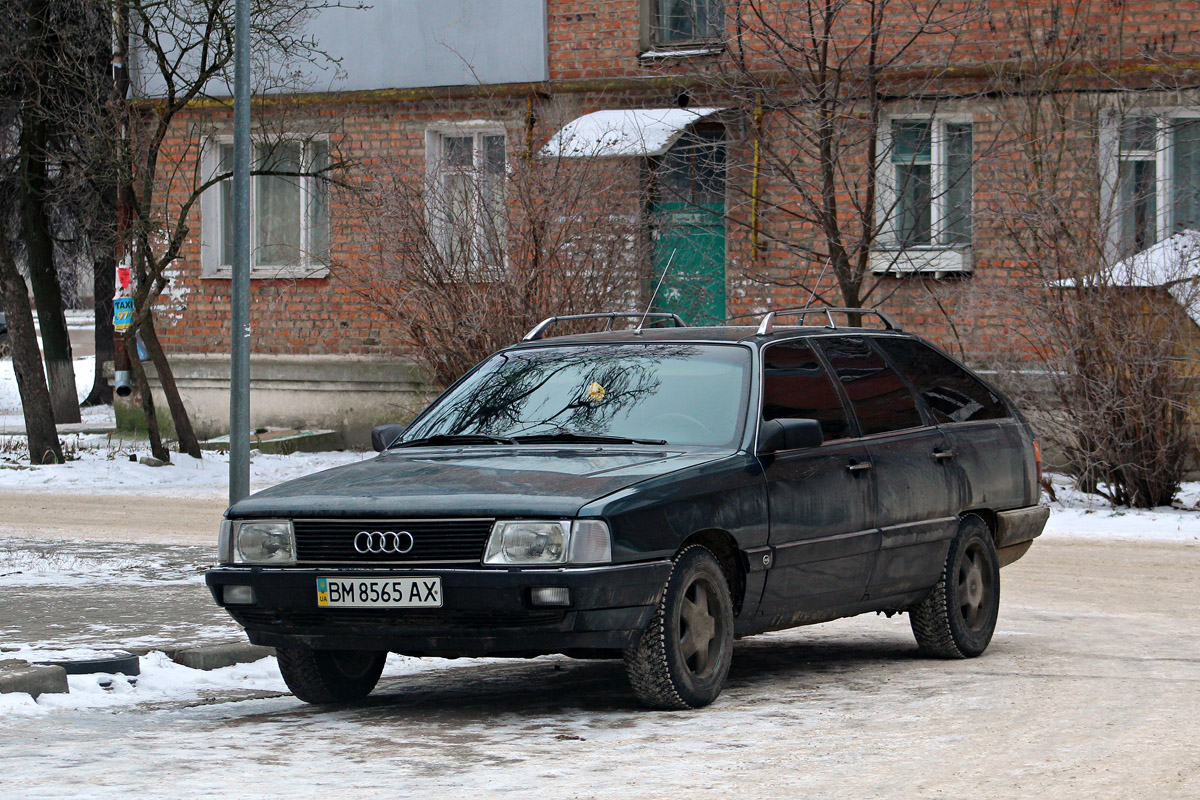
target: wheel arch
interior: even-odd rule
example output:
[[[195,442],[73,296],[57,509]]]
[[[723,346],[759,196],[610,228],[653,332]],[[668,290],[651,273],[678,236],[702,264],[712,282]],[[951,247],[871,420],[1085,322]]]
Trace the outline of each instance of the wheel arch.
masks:
[[[746,589],[746,570],[742,560],[737,542],[733,535],[724,529],[710,528],[694,532],[684,540],[676,552],[675,557],[690,545],[701,545],[711,551],[717,559],[719,565],[729,584],[735,618],[741,613]]]
[[[970,516],[975,516],[980,518],[988,528],[992,536],[994,545],[999,543],[996,540],[998,529],[996,515],[993,510],[985,508],[977,508],[964,511],[959,518],[961,521]]]

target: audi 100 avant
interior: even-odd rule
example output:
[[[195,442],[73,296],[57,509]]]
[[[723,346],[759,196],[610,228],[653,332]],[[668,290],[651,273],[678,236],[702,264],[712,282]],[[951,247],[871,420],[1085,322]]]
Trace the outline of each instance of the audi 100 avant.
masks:
[[[1000,568],[1022,556],[1041,532],[1049,511],[1038,504],[1040,461],[1031,429],[1011,402],[979,376],[874,310],[772,311],[755,327],[665,327],[668,315],[648,315],[654,325],[612,331],[622,314],[585,315],[608,322],[605,332],[548,336],[554,317],[467,373],[407,426],[382,426],[372,433],[379,456],[275,486],[229,507],[220,535],[220,564],[206,574],[213,596],[258,644],[275,646],[282,675],[296,696],[311,703],[353,702],[374,690],[389,652],[420,656],[567,656],[622,659],[634,694],[646,706],[671,709],[706,706],[722,691],[738,637],[874,611],[908,613],[919,649],[941,659],[979,656],[990,643],[999,610]]]

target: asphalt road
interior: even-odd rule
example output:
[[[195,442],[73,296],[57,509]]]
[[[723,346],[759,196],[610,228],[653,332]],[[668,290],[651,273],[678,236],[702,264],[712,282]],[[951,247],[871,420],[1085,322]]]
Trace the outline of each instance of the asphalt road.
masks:
[[[636,707],[618,663],[549,658],[528,662],[445,662],[443,667],[405,677],[387,677],[366,704],[351,709],[317,710],[287,697],[208,696],[202,701],[8,718],[0,745],[0,795],[9,798],[129,797],[358,797],[723,798],[841,797],[850,798],[1200,798],[1200,619],[1200,546],[1042,540],[1024,560],[1004,569],[1001,623],[989,652],[974,661],[944,662],[919,659],[905,619],[869,616],[739,641],[727,692],[710,708],[692,712],[647,712]],[[176,597],[170,607],[180,620],[205,618],[207,597],[197,591],[194,602]],[[146,595],[131,595],[125,603],[147,603]],[[3,609],[9,619],[29,603]]]

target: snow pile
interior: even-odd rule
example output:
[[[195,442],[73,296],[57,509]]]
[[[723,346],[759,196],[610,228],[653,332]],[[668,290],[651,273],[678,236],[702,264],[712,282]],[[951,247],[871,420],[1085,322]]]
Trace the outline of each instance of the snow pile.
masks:
[[[284,693],[288,691],[279,673],[275,658],[269,657],[253,663],[236,665],[211,671],[196,670],[172,662],[163,652],[151,652],[140,659],[141,674],[136,677],[100,673],[68,676],[69,694],[44,694],[35,699],[24,693],[0,694],[0,716],[45,714],[60,709],[70,710],[121,707],[140,704],[177,702],[201,699],[214,694],[227,695],[230,691]],[[90,654],[74,651],[47,652],[41,653],[19,651],[5,656],[29,660],[86,658]]]
[[[153,651],[140,658],[141,675],[134,677],[102,673],[68,676],[69,694],[44,694],[35,699],[24,693],[0,693],[0,717],[44,715],[60,710],[119,708],[157,704],[178,704],[219,698],[224,701],[288,694],[288,690],[279,672],[276,658],[272,656],[253,662],[207,671],[197,670],[174,663],[163,652]],[[436,658],[420,658],[389,654],[382,680],[425,672],[494,663],[496,659],[451,660]],[[29,661],[83,659],[95,656],[95,651],[82,650],[40,651],[23,649],[2,655],[7,658],[17,658]]]
[[[1200,482],[1184,482],[1175,505],[1148,510],[1115,508],[1104,498],[1077,490],[1069,476],[1053,474],[1047,476],[1053,485],[1056,501],[1043,492],[1042,500],[1051,506],[1051,515],[1043,535],[1054,539],[1106,539],[1192,543],[1200,542]]]

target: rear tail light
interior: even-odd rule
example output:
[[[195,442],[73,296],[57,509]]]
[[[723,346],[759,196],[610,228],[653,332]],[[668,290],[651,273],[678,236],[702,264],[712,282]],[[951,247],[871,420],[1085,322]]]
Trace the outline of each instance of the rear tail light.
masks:
[[[1033,446],[1035,457],[1035,461],[1037,481],[1040,486],[1043,477],[1042,470],[1042,459],[1039,442],[1035,440],[1033,442]]]

